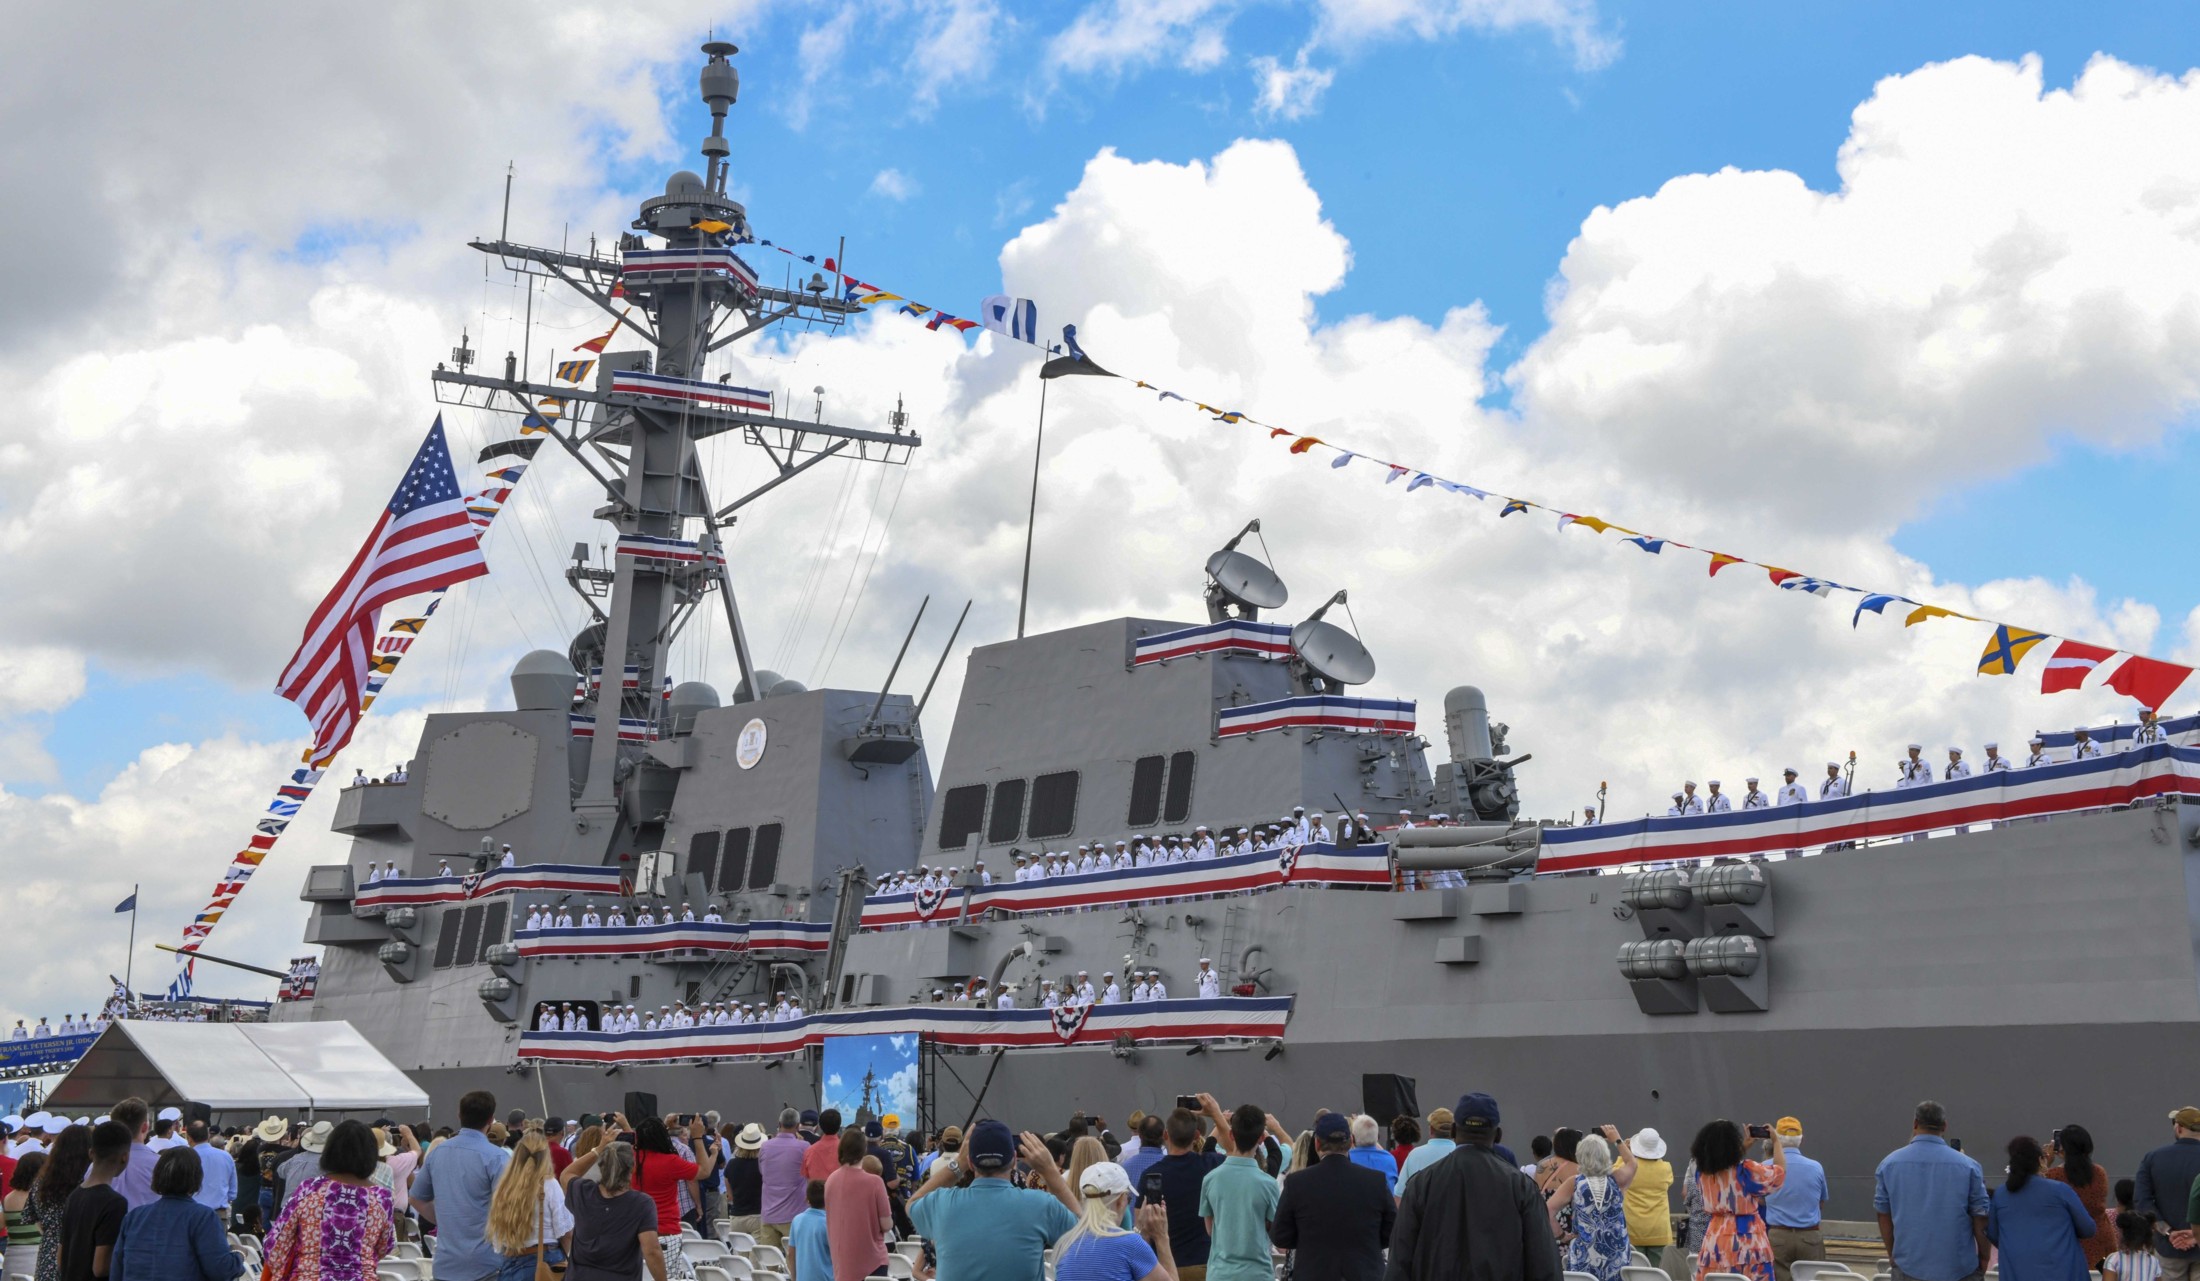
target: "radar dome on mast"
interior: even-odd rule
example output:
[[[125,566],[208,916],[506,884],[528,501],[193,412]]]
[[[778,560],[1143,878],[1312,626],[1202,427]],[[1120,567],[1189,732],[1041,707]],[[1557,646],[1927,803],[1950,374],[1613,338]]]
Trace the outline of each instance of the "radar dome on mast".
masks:
[[[1222,622],[1232,617],[1231,608],[1237,609],[1236,617],[1249,620],[1257,619],[1259,610],[1279,608],[1288,600],[1288,588],[1269,565],[1247,553],[1236,551],[1237,545],[1248,534],[1259,534],[1260,522],[1256,517],[1208,559],[1204,568],[1209,580],[1205,595],[1211,622]]]
[[[1347,602],[1347,592],[1341,589],[1305,620],[1294,626],[1290,634],[1291,664],[1294,685],[1300,693],[1321,693],[1332,687],[1367,683],[1375,675],[1375,660],[1359,639],[1344,629],[1321,620],[1331,606]]]

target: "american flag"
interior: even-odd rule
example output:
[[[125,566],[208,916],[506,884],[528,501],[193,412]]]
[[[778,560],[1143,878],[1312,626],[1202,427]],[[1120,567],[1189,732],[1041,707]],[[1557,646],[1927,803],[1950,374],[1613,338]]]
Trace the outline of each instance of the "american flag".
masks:
[[[314,726],[313,761],[325,761],[346,744],[354,731],[381,608],[393,600],[441,588],[488,573],[465,507],[439,416],[364,545],[310,618],[301,643],[279,681],[276,692],[299,705]]]

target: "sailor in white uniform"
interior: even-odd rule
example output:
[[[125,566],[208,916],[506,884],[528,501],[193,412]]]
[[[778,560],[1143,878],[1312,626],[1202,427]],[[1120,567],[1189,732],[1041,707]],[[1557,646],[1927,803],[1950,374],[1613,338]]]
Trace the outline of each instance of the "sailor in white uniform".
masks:
[[[1050,1010],[1057,1008],[1061,1005],[1062,995],[1053,985],[1044,985],[1042,996],[1042,1007]]]
[[[1123,993],[1112,972],[1104,972],[1103,983],[1098,996],[1098,1003],[1103,1004],[1123,1003]]]
[[[511,845],[507,843],[503,845],[499,864],[500,868],[513,868],[516,864],[516,858]]]
[[[1742,800],[1741,807],[1744,811],[1770,808],[1770,799],[1758,788],[1759,780],[1755,775],[1745,779],[1747,790]]]
[[[2045,741],[2043,736],[2036,734],[2029,740],[2030,754],[2026,762],[2026,768],[2035,768],[2053,763],[2052,757],[2045,747]]]
[[[1830,761],[1826,763],[1827,777],[1819,783],[1818,799],[1822,801],[1844,798],[1850,795],[1850,789],[1847,781],[1842,775],[1842,769],[1839,763]]]
[[[8,1039],[12,1041],[28,1040],[31,1034],[22,1019],[18,1019],[8,1035]]]
[[[1129,1003],[1143,1003],[1150,1000],[1145,971],[1133,969],[1129,974],[1131,981],[1129,992]]]
[[[1681,802],[1681,808],[1684,813],[1693,815],[1704,813],[1703,802],[1696,794],[1696,783],[1691,780],[1685,780],[1683,787],[1683,798]]]
[[[1951,746],[1948,750],[1948,763],[1945,768],[1943,777],[1947,780],[1973,777],[1972,767],[1962,759],[1963,749]]]
[[[1671,795],[1671,803],[1665,817],[1681,817],[1687,813],[1684,803],[1684,795],[1680,792],[1676,792]]]
[[[557,929],[570,929],[574,927],[574,918],[569,908],[562,906],[557,911],[554,924]]]
[[[1730,798],[1721,792],[1721,782],[1716,779],[1707,780],[1708,794],[1705,800],[1705,812],[1714,813],[1730,812],[1732,807]]]
[[[998,1009],[1013,1009],[1017,1008],[1014,990],[1011,986],[1003,985],[999,990],[994,999],[994,1006]]]
[[[1791,766],[1783,770],[1784,782],[1776,795],[1776,805],[1783,806],[1802,803],[1809,799],[1807,791],[1798,781],[1798,771]],[[1838,766],[1834,771],[1838,775]]]
[[[1159,1001],[1167,998],[1167,989],[1158,970],[1149,970],[1147,976],[1147,1000],[1152,1001]]]
[[[1321,845],[1333,844],[1330,833],[1321,814],[1317,813],[1312,816],[1307,825],[1306,843]]]
[[[545,1002],[538,1016],[537,1031],[554,1031],[559,1030],[559,1018],[557,1012]]]
[[[799,996],[789,999],[786,1016],[788,1020],[798,1020],[805,1017],[805,1012],[802,1006]]]
[[[580,923],[580,927],[589,929],[602,928],[602,917],[594,908],[592,903],[584,902]]]
[[[1202,957],[1199,961],[1199,969],[1195,979],[1199,997],[1203,999],[1218,998],[1221,994],[1220,974],[1213,970],[1210,958]]]
[[[653,926],[657,923],[652,909],[645,904],[639,908],[635,923],[639,927],[648,927]]]
[[[1207,826],[1199,825],[1194,828],[1194,844],[1192,854],[1194,860],[1211,860],[1217,857],[1217,845]]]
[[[2073,760],[2095,759],[2102,756],[2102,751],[2099,745],[2092,740],[2087,729],[2081,728],[2074,731]]]
[[[624,928],[627,923],[622,904],[614,903],[609,909],[606,918],[606,927],[611,928]]]
[[[1581,826],[1589,826],[1598,824],[1597,810],[1595,806],[1584,806]]]
[[[1077,972],[1074,993],[1079,1003],[1087,1005],[1093,1004],[1096,999],[1096,992],[1094,986],[1090,981],[1088,972],[1081,970]]]
[[[2162,744],[2172,741],[2161,724],[2155,709],[2141,708],[2139,712],[2140,723],[2124,750],[2130,750]]]
[[[1397,828],[1408,829],[1418,826],[1413,820],[1413,812],[1409,809],[1401,809],[1398,813],[1398,819]]]
[[[702,919],[704,923],[722,923],[723,919],[716,904],[712,903],[707,905]]]
[[[1311,827],[1305,807],[1295,806],[1288,821],[1290,825],[1289,835],[1299,844],[1304,844],[1309,840]]]
[[[454,875],[451,865],[446,859],[439,863],[437,874],[438,877],[449,877]]]
[[[529,913],[525,925],[525,929],[534,930],[542,928],[542,913],[540,904],[529,904]]]
[[[693,923],[696,918],[691,906],[684,902],[682,905],[681,922],[686,923]]]
[[[1989,774],[2012,770],[2012,763],[1998,753],[1998,743],[1988,742],[1983,745],[1985,758],[1980,768],[1982,773]]]

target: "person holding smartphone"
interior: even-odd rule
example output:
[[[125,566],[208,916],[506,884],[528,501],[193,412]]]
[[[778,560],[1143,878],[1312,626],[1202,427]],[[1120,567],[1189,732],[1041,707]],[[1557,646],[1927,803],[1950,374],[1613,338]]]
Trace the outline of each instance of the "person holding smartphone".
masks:
[[[1769,1142],[1774,1131],[1769,1124],[1751,1124],[1745,1137],[1742,1127],[1721,1118],[1702,1127],[1691,1147],[1701,1199],[1710,1218],[1700,1250],[1696,1276],[1724,1272],[1770,1281],[1773,1274],[1773,1256],[1764,1216],[1764,1197],[1785,1183],[1786,1149],[1772,1142],[1770,1163],[1747,1159],[1748,1152],[1760,1142]]]

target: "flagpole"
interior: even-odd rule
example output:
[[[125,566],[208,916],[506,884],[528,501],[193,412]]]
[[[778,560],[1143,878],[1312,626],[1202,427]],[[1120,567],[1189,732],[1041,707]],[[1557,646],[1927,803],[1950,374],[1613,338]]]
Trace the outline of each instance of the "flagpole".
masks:
[[[1033,473],[1027,517],[1027,533],[1019,598],[1017,638],[1024,639],[1038,487],[1043,441],[1044,411],[1048,381],[1042,376],[1037,428],[1035,439]]]
[[[134,987],[132,983],[134,959],[134,936],[138,910],[137,896],[140,888],[134,883],[131,899],[131,920],[129,932],[129,949],[126,955],[125,989],[134,994]]]

